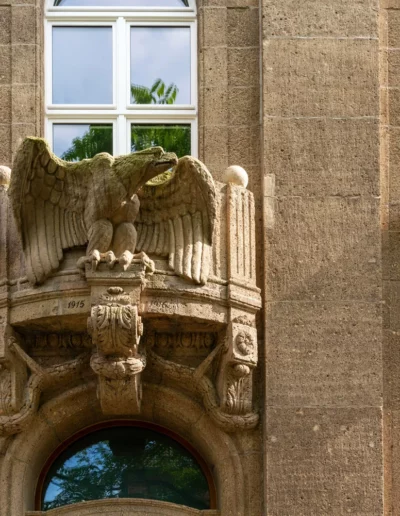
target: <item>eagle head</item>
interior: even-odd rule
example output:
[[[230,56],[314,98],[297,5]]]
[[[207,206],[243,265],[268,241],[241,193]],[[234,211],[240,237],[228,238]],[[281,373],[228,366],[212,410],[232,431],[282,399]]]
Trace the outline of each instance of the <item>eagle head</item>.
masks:
[[[132,153],[128,155],[115,158],[113,165],[113,172],[124,185],[130,196],[136,193],[139,188],[155,177],[176,165],[178,161],[176,154],[172,153],[167,153],[160,147],[152,147],[144,150]]]

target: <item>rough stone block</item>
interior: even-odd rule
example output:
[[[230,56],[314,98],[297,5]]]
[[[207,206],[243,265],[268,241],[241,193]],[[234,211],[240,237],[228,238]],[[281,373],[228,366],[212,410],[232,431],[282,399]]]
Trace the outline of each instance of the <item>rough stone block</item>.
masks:
[[[391,330],[384,330],[383,335],[383,365],[385,373],[385,382],[383,383],[384,401],[386,408],[394,410],[400,410],[400,381],[398,372],[400,365],[400,332],[396,332]]]
[[[11,50],[9,45],[0,45],[0,84],[10,84],[11,80]]]
[[[389,88],[388,91],[388,119],[387,123],[391,126],[400,126],[400,88]]]
[[[207,126],[214,125],[226,125],[228,121],[227,92],[225,88],[206,88],[202,91],[203,99],[203,113],[202,123]]]
[[[36,82],[38,77],[36,59],[37,46],[33,44],[25,45],[12,45],[12,83],[28,84],[32,85]]]
[[[206,47],[214,47],[226,45],[227,41],[226,37],[227,27],[227,14],[225,8],[213,8],[209,7],[204,9],[202,14],[203,34],[203,45]]]
[[[394,10],[388,13],[387,22],[387,28],[388,48],[400,48],[400,12]]]
[[[388,234],[388,245],[389,267],[389,279],[400,280],[400,232],[396,232],[390,231]]]
[[[274,226],[267,234],[268,244],[273,251],[267,257],[268,298],[275,301],[280,300],[379,300],[381,285],[381,251],[379,217],[379,199],[364,199],[360,197],[333,197],[322,198],[277,198]]]
[[[0,6],[0,25],[1,29],[0,34],[0,43],[1,45],[5,44],[9,44],[11,41],[11,10],[10,6]]]
[[[257,123],[260,117],[260,109],[259,88],[248,88],[244,87],[240,88],[235,87],[230,87],[228,93],[229,119],[229,124],[234,125],[251,125]]]
[[[228,131],[227,127],[203,127],[204,141],[204,159],[207,166],[212,172],[213,178],[221,181],[225,170],[229,165],[227,147],[228,149]]]
[[[32,5],[14,5],[12,8],[12,19],[11,23],[12,39],[12,44],[32,44],[36,43],[37,35],[37,8]]]
[[[8,124],[0,124],[0,143],[1,141],[0,150],[0,166],[3,165],[10,166],[11,162],[11,126]]]
[[[280,196],[293,195],[299,196],[350,195],[379,195],[379,144],[378,121],[366,119],[285,119],[265,118],[264,123],[264,162],[267,173],[276,175],[276,194]]]
[[[390,127],[387,132],[388,144],[389,149],[388,154],[388,159],[389,171],[388,175],[389,197],[390,202],[400,202],[400,178],[398,173],[400,165],[400,127]]]
[[[381,303],[343,302],[293,302],[275,303],[271,302],[266,306],[267,328],[266,340],[268,357],[266,377],[267,406],[325,406],[378,406],[382,403],[381,332]]]
[[[260,76],[259,48],[228,48],[228,67],[229,83],[236,87],[243,86],[247,87],[251,86],[258,87]]]
[[[228,83],[228,65],[227,48],[223,47],[219,47],[217,48],[206,48],[202,51],[203,55],[203,74],[200,78],[200,87],[209,87],[220,88]]]
[[[382,414],[379,408],[366,407],[362,408],[315,409],[305,408],[294,409],[274,408],[268,409],[267,424],[267,485],[274,487],[267,491],[268,516],[318,516],[327,515],[342,516],[350,514],[360,516],[375,516],[383,514],[382,485]]]
[[[391,280],[390,282],[389,295],[386,300],[388,306],[389,314],[389,323],[388,328],[396,332],[400,331],[400,280]]]
[[[241,7],[232,7],[228,8],[227,23],[227,31],[228,35],[227,39],[229,47],[259,47],[259,8]]]
[[[285,0],[277,2],[269,0],[263,0],[263,34],[265,39],[271,36],[315,36],[376,37],[377,27],[377,0],[358,0],[351,2],[347,0],[332,0],[328,2],[324,0],[303,0],[299,3],[295,0]]]
[[[249,176],[249,182],[248,189],[256,193],[260,190],[255,190],[250,181],[253,183],[250,178],[249,166],[258,166],[255,172],[257,175],[259,180],[261,179],[259,167],[260,159],[260,136],[261,130],[259,125],[255,125],[251,126],[231,126],[228,128],[229,134],[228,150],[229,154],[229,164],[237,164],[245,168]]]
[[[38,94],[35,85],[14,85],[12,88],[12,117],[13,123],[36,123],[36,114],[38,98]]]
[[[389,229],[392,231],[400,231],[400,199],[396,201],[391,201],[389,207]]]
[[[387,468],[390,476],[387,480],[391,480],[391,503],[388,509],[392,511],[387,513],[393,516],[400,516],[400,445],[399,447],[400,439],[400,410],[396,409],[397,410],[391,410],[388,415],[387,422],[388,423],[387,428],[390,424],[390,442],[389,442],[391,454],[390,461],[390,467]]]
[[[11,122],[11,89],[9,85],[3,86],[5,85],[0,85],[0,119],[1,123],[5,124]]]
[[[400,48],[395,50],[388,50],[382,52],[386,52],[387,60],[387,83],[389,87],[400,87]]]
[[[277,116],[331,116],[335,117],[378,116],[378,46],[376,41],[368,40],[339,40],[303,39],[289,40],[277,39],[264,42],[264,102],[265,114]]]

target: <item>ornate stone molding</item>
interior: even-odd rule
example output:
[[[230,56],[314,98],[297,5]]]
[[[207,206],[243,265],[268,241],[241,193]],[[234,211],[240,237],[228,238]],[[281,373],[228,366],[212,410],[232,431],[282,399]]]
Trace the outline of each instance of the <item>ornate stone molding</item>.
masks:
[[[103,413],[109,415],[133,415],[139,413],[142,395],[141,380],[141,373],[146,365],[146,358],[144,350],[139,350],[140,340],[143,333],[143,327],[141,319],[138,313],[138,302],[142,285],[142,276],[139,276],[139,282],[129,295],[119,286],[108,287],[106,291],[98,296],[98,302],[92,306],[90,316],[88,320],[88,331],[92,338],[93,345],[95,349],[90,360],[90,364],[93,370],[98,376],[98,395]],[[96,296],[96,290],[92,293]]]
[[[23,431],[29,424],[35,415],[38,408],[42,392],[49,387],[55,387],[78,375],[83,368],[87,367],[89,357],[87,353],[80,354],[77,358],[51,367],[43,368],[23,350],[14,337],[9,337],[8,342],[8,354],[14,358],[2,364],[0,371],[0,387],[1,391],[0,402],[0,435],[11,435]],[[28,369],[30,374],[28,379]]]
[[[4,284],[0,286],[0,406],[5,418],[34,413],[40,401],[40,393],[49,385],[56,385],[57,379],[52,377],[52,367],[69,367],[65,360],[76,356],[80,351],[91,350],[90,368],[84,374],[95,372],[101,409],[106,416],[132,416],[140,413],[142,373],[146,366],[146,346],[151,347],[147,378],[153,382],[152,370],[162,373],[162,381],[170,379],[176,388],[191,391],[196,399],[201,399],[205,408],[217,425],[228,431],[250,428],[259,420],[253,405],[253,372],[257,362],[257,340],[255,316],[261,305],[260,292],[256,285],[255,250],[255,219],[253,194],[244,188],[243,171],[231,170],[227,177],[228,184],[214,182],[206,167],[193,158],[187,157],[180,160],[170,179],[138,188],[145,165],[137,156],[124,158],[138,181],[133,195],[124,191],[122,199],[111,186],[104,206],[96,205],[100,198],[92,199],[97,187],[93,177],[89,185],[83,170],[78,182],[84,194],[80,198],[79,213],[69,213],[76,204],[58,206],[53,189],[48,200],[48,183],[57,173],[63,175],[65,184],[74,183],[75,166],[56,159],[41,140],[33,140],[24,145],[10,189],[13,211],[18,232],[10,222],[11,209],[0,210],[1,242],[24,253],[26,264],[5,263]],[[5,325],[27,337],[19,352],[10,351],[4,330]],[[91,227],[86,227],[86,213],[94,207],[112,209],[112,213],[90,214]],[[97,157],[88,164],[94,175],[102,174]],[[111,224],[114,228],[111,245],[101,243]],[[120,217],[127,215],[130,227],[120,227]],[[111,174],[117,164],[110,158],[106,174]],[[18,177],[26,179],[27,189],[21,191]],[[77,264],[88,241],[88,250],[78,269]],[[152,346],[148,346],[147,338],[152,332],[156,336]],[[119,257],[110,252],[118,239]],[[37,228],[29,226],[33,209]],[[30,162],[29,148],[38,156]],[[144,340],[142,321],[147,331]],[[152,155],[151,167],[157,166]],[[90,196],[85,187],[94,189]]]

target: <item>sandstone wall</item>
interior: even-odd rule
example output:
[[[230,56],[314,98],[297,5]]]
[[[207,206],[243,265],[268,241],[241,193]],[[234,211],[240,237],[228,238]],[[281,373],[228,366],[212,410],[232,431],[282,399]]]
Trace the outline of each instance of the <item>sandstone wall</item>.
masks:
[[[269,515],[328,515],[357,514],[365,516],[382,514],[382,437],[381,276],[379,149],[378,11],[377,0],[264,1],[262,15],[263,130],[264,194],[266,198],[265,256],[266,328],[266,398],[265,431],[266,507]]]
[[[308,516],[356,514],[368,516],[383,514],[382,391],[385,403],[385,486],[386,514],[399,514],[400,470],[398,466],[400,421],[399,336],[400,282],[398,172],[400,8],[399,0],[348,0],[202,0],[198,2],[199,28],[199,154],[217,180],[228,165],[240,164],[249,172],[249,188],[255,195],[257,220],[258,282],[264,289],[265,311],[259,322],[260,356],[256,393],[263,422],[254,433],[234,438],[245,460],[246,507],[251,507],[251,516]],[[0,164],[11,166],[12,156],[22,136],[43,134],[43,75],[42,4],[37,1],[0,0]],[[12,506],[32,509],[33,478],[42,465],[23,463],[15,444],[4,441],[0,453],[0,463],[9,464],[15,459],[6,454],[12,445],[16,455],[14,484],[20,471],[34,469],[26,488],[27,499]],[[385,304],[383,363],[382,358],[382,284]],[[3,496],[13,496],[4,482]],[[74,428],[88,424],[86,415]],[[17,256],[10,256],[10,269],[17,261]],[[381,234],[383,238],[383,266],[381,262]],[[237,458],[226,458],[227,468]]]
[[[11,166],[12,156],[22,139],[27,135],[39,135],[42,130],[44,116],[43,105],[42,63],[43,49],[43,42],[42,29],[43,23],[41,1],[37,0],[21,0],[21,2],[12,0],[0,0],[0,143],[0,164]]]

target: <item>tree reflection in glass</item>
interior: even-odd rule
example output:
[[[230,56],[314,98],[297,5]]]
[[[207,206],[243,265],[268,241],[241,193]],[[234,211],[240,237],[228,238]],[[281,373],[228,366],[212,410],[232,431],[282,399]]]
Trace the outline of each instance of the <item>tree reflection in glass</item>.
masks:
[[[55,154],[68,161],[78,161],[92,157],[101,152],[107,152],[112,155],[113,153],[113,131],[112,124],[53,124],[53,146]]]
[[[210,508],[210,498],[207,480],[200,466],[193,456],[179,443],[163,434],[145,428],[133,427],[113,427],[94,432],[74,443],[55,460],[46,477],[43,490],[42,511],[82,501],[110,498],[138,498],[160,500],[202,509]]]
[[[136,125],[132,124],[131,129],[131,148],[132,152],[142,150],[154,146],[160,146],[165,150],[169,152],[173,152],[179,157],[190,155],[191,145],[191,131],[190,124],[144,124]]]
[[[154,84],[155,78],[162,77],[165,84],[174,84],[178,91],[173,103],[187,105],[191,103],[191,35],[189,27],[144,27],[131,27],[130,76],[130,84],[135,85],[139,84],[151,89]],[[139,103],[137,99],[133,93],[131,99],[132,104]],[[153,103],[150,101],[141,103]]]

